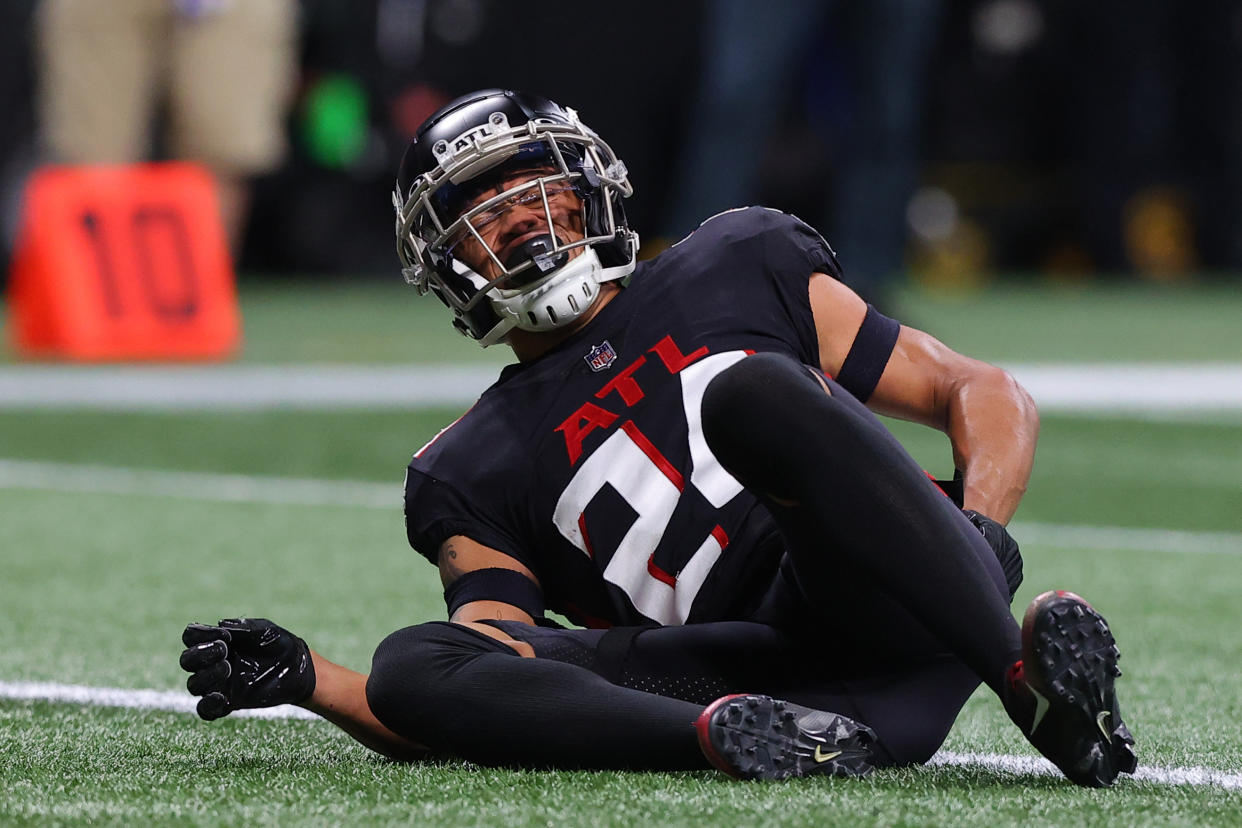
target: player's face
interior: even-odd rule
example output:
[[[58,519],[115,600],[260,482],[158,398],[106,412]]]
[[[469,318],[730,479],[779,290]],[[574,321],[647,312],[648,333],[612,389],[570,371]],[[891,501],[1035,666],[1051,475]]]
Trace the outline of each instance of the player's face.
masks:
[[[474,236],[467,231],[455,247],[453,255],[489,281],[502,275],[496,261],[508,262],[527,240],[552,233],[561,245],[584,239],[584,225],[581,200],[567,182],[556,182],[545,185],[548,208],[547,212],[538,186],[519,191],[498,205],[473,218],[471,222],[486,245],[495,255],[496,260],[487,254]],[[512,172],[502,177],[496,185],[480,193],[467,204],[463,212],[470,210],[504,191],[555,173],[552,168],[538,168]],[[569,251],[570,259],[582,253],[582,247]]]

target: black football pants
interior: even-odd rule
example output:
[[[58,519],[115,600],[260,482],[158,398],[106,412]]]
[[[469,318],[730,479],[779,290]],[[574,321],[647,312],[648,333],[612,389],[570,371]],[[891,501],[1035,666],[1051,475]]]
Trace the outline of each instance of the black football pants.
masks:
[[[787,548],[777,585],[754,619],[789,629],[836,629],[847,642],[857,636],[865,645],[854,661],[878,650],[884,659],[900,653],[950,652],[998,693],[1007,670],[1021,655],[1020,629],[1011,614],[1004,570],[982,535],[934,483],[871,412],[837,383],[813,376],[810,369],[786,357],[767,353],[750,356],[719,374],[706,388],[702,405],[703,434],[716,457],[749,491],[759,494],[776,521]]]
[[[387,728],[439,751],[483,764],[660,770],[707,769],[692,725],[706,704],[732,692],[758,692],[845,715],[875,728],[879,738],[874,765],[922,763],[938,749],[965,701],[978,685],[978,678],[951,656],[938,653],[876,669],[859,669],[840,658],[832,630],[810,638],[797,638],[770,626],[749,622],[723,622],[672,627],[622,628],[607,631],[540,628],[514,622],[490,622],[535,649],[536,659],[521,658],[509,646],[473,630],[444,622],[430,622],[393,632],[377,649],[366,691],[371,708]]]
[[[367,689],[371,709],[390,730],[436,749],[482,763],[567,767],[625,767],[664,770],[705,767],[692,725],[705,703],[731,692],[760,692],[849,716],[875,729],[879,737],[877,765],[923,762],[938,748],[964,702],[982,679],[997,690],[1007,667],[1020,656],[1020,633],[1008,609],[1005,575],[987,543],[865,407],[829,380],[830,397],[804,366],[766,353],[747,358],[714,378],[703,399],[704,434],[717,457],[746,487],[763,496],[786,541],[787,556],[763,603],[750,621],[607,631],[554,630],[497,622],[509,634],[532,645],[538,658],[522,659],[511,648],[473,630],[439,622],[399,630],[379,645]]]

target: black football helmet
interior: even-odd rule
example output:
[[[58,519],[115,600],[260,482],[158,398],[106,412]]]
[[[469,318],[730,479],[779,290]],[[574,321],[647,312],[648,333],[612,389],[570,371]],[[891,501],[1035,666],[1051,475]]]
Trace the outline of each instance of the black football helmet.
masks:
[[[562,327],[585,312],[598,294],[601,282],[624,278],[633,271],[639,239],[626,222],[621,200],[633,193],[624,164],[598,135],[579,121],[577,113],[541,96],[509,90],[482,90],[454,100],[424,121],[403,157],[392,199],[396,212],[397,249],[405,278],[422,293],[432,292],[451,309],[455,328],[486,346],[500,342],[511,328],[540,331]],[[478,230],[516,204],[537,204],[541,199],[550,232],[522,244],[517,254],[502,262],[484,242]],[[547,198],[570,188],[581,199],[584,239],[557,239]],[[457,245],[471,236],[481,244],[500,275],[490,281],[453,255]],[[472,206],[470,202],[498,185],[504,175],[529,169],[541,173]]]

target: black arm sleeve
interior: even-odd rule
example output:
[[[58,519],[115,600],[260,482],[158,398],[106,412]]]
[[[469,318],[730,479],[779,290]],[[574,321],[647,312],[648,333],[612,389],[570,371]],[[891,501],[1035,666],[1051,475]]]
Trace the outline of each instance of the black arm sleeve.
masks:
[[[886,366],[894,348],[900,331],[899,323],[875,310],[872,306],[868,305],[865,317],[838,374],[834,379],[865,404],[873,392]]]
[[[542,618],[544,613],[544,600],[540,588],[526,576],[514,570],[501,568],[485,568],[464,573],[446,587],[444,596],[450,618],[463,605],[476,601],[486,600],[502,602],[520,608],[535,619]]]

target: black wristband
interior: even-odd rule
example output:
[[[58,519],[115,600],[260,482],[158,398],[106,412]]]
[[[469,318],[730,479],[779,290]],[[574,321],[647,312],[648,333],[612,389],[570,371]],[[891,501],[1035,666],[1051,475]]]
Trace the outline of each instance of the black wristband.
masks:
[[[510,604],[526,612],[534,618],[542,618],[544,611],[544,603],[541,589],[528,577],[514,570],[502,568],[487,568],[466,572],[444,588],[444,596],[450,618],[461,606],[474,601],[487,600]]]
[[[865,403],[875,389],[894,348],[899,334],[900,324],[868,305],[862,324],[835,380],[859,400]]]

